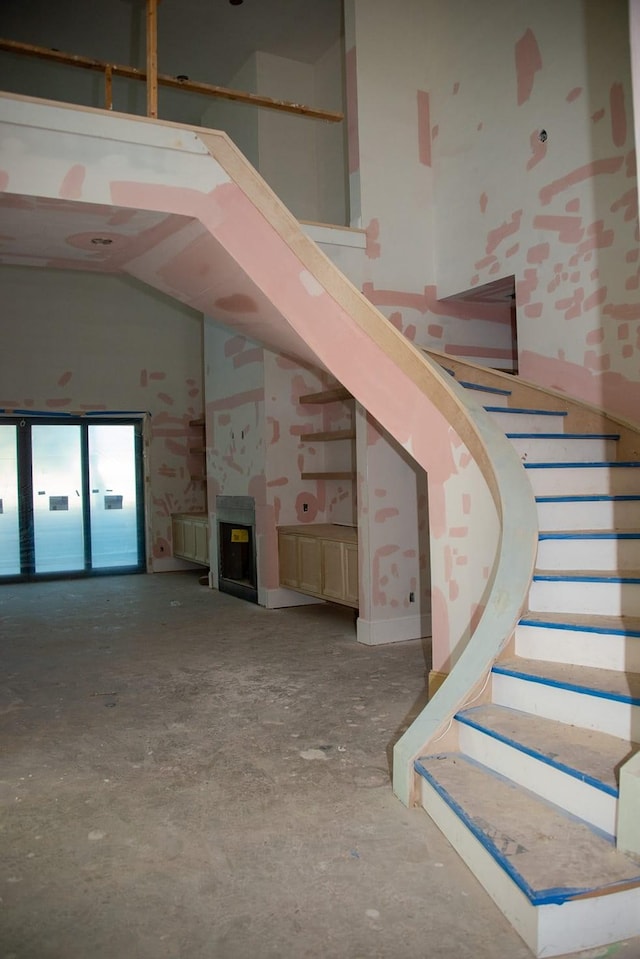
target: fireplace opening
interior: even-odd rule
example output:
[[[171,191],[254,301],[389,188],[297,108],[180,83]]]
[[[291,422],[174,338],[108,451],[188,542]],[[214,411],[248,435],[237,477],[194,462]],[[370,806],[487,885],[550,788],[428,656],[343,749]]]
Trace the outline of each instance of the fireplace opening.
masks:
[[[217,501],[218,525],[218,552],[219,564],[218,587],[220,591],[226,592],[252,602],[258,603],[255,534],[255,510],[253,500],[247,497],[218,496]]]

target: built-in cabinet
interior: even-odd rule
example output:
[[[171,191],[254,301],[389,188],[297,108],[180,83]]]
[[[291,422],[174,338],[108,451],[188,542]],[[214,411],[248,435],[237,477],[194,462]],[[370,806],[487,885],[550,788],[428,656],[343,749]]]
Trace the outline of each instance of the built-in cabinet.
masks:
[[[308,524],[310,525],[279,527],[278,534],[280,585],[309,595],[358,609],[358,560],[357,531],[355,527],[330,524]]]
[[[209,567],[209,553],[208,546],[209,536],[208,517],[207,513],[180,513],[172,515],[172,539],[174,556]]]

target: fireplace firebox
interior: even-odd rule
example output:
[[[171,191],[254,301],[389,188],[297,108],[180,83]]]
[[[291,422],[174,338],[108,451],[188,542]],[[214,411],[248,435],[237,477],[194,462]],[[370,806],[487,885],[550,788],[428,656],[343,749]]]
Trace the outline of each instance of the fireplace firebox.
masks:
[[[254,603],[258,602],[255,533],[255,506],[253,498],[242,496],[217,496],[216,501],[216,508],[218,532],[218,589]]]

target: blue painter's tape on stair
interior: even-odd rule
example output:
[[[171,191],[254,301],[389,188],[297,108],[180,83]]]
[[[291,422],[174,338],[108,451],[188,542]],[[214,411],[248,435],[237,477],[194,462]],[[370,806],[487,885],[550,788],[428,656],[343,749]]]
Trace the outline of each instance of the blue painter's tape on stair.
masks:
[[[492,673],[507,676],[529,682],[535,683],[607,700],[623,703],[634,706],[640,706],[640,698],[613,692],[555,680],[549,677],[540,676],[502,667],[497,664],[492,667]]]
[[[586,624],[559,622],[543,620],[532,617],[524,617],[519,620],[519,625],[554,629],[559,630],[585,632],[602,635],[616,635],[640,638],[640,629],[628,629],[621,627],[611,627]]]
[[[640,577],[626,577],[603,575],[599,576],[595,575],[573,575],[565,573],[552,574],[546,573],[536,573],[533,577],[533,582],[560,582],[604,584],[613,584],[640,585]]]
[[[583,494],[579,495],[557,495],[535,496],[536,503],[575,503],[598,502],[631,502],[635,501],[640,502],[640,495],[632,494],[621,494],[617,495],[601,494]]]
[[[590,434],[586,433],[582,434],[556,433],[545,434],[543,433],[506,433],[507,438],[512,439],[529,439],[552,440],[580,440],[584,439],[589,440],[597,440],[601,439],[608,440],[620,440],[620,434]]]
[[[511,396],[511,391],[487,386],[464,381],[459,381],[460,385],[468,389],[498,395],[507,396]]]
[[[510,747],[597,789],[616,798],[620,795],[617,789],[587,774],[565,764],[515,740],[475,721],[469,715],[469,710],[454,715],[456,720]]]
[[[623,462],[617,461],[594,461],[590,462],[549,462],[523,463],[525,469],[538,469],[589,468],[606,468],[611,469],[632,467],[636,468],[640,467],[640,461]]]
[[[573,540],[589,541],[594,540],[636,540],[640,539],[640,532],[589,531],[567,532],[558,532],[550,531],[539,533],[539,540],[554,540],[558,541]]]
[[[567,416],[567,411],[554,411],[524,408],[498,407],[485,406],[484,409],[488,412],[494,412],[512,414],[531,414],[547,416]]]

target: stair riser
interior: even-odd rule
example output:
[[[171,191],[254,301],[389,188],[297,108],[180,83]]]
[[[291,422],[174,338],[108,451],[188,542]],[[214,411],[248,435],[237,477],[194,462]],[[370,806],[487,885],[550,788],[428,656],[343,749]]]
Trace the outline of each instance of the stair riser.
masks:
[[[534,581],[531,586],[529,596],[529,609],[534,612],[569,613],[579,613],[591,615],[632,616],[640,616],[640,584],[611,583],[573,582],[564,580],[559,582],[551,581]]]
[[[621,701],[594,696],[564,688],[493,673],[492,678],[492,699],[494,703],[584,728],[596,730],[634,742],[640,734],[640,708]]]
[[[533,907],[518,887],[432,786],[420,777],[422,805],[432,819],[536,957],[552,957],[596,947],[638,935],[640,931],[640,890],[634,889],[619,894],[565,902],[562,906],[550,905]]]
[[[524,462],[592,462],[602,460],[614,460],[616,456],[616,442],[612,440],[596,439],[571,439],[559,438],[558,440],[508,437],[510,441]]]
[[[640,638],[627,637],[611,633],[607,634],[592,633],[576,630],[566,630],[535,626],[518,625],[515,634],[515,653],[522,658],[554,662],[569,662],[581,666],[640,673]]]
[[[540,529],[545,531],[582,530],[621,530],[640,529],[640,502],[634,501],[613,502],[602,500],[583,502],[569,502],[537,503],[537,509]],[[527,475],[531,481],[533,471],[528,471]]]
[[[538,569],[566,571],[577,570],[628,571],[640,569],[640,539],[543,539],[539,542],[536,565]]]
[[[497,410],[493,410],[488,413],[506,433],[560,433],[564,432],[565,417],[532,413],[510,413]],[[498,404],[484,402],[484,406],[497,406]]]
[[[614,797],[584,782],[493,737],[463,723],[457,723],[460,749],[473,759],[583,820],[613,836],[616,830],[617,801]]]
[[[472,833],[445,800],[426,780],[419,776],[420,799],[423,807],[505,916],[533,952],[537,955],[537,937],[538,912],[511,878],[487,851],[483,845]]]
[[[527,475],[536,496],[573,495],[636,495],[640,489],[640,468],[632,467],[620,467],[611,469],[600,467],[593,468],[571,467],[528,469]]]

